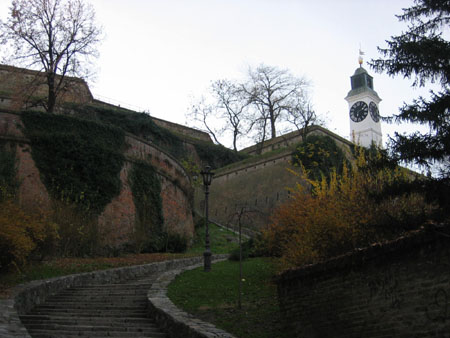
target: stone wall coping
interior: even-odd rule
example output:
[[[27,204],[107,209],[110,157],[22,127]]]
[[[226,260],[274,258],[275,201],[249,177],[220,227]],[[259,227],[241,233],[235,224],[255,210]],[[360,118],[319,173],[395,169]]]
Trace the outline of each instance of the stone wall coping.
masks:
[[[450,242],[450,224],[442,225],[428,224],[419,229],[411,231],[400,237],[394,240],[373,244],[369,247],[357,249],[348,253],[332,258],[323,262],[308,265],[298,268],[288,270],[279,275],[276,279],[277,284],[281,284],[288,283],[293,280],[309,279],[316,276],[332,274],[337,271],[350,270],[360,267],[370,261],[381,261],[390,258],[401,256],[417,250],[417,248],[424,248],[428,245],[442,241]]]
[[[13,289],[9,298],[0,300],[0,337],[24,337],[29,338],[30,336],[20,320],[19,315],[27,312],[35,306],[44,302],[47,297],[53,295],[62,290],[70,287],[88,285],[115,283],[126,281],[153,273],[162,272],[196,264],[200,264],[203,260],[202,256],[188,258],[171,260],[141,265],[122,267],[70,275],[35,281],[19,285]]]
[[[259,159],[258,157],[250,158],[254,161],[250,162],[245,162],[246,160],[244,159],[241,165],[239,161],[230,165],[230,168],[225,167],[218,170],[215,174],[214,179],[224,176],[253,167],[263,165],[264,163],[268,163],[282,158],[292,156],[295,149],[287,148],[286,149],[276,153],[271,156],[266,156],[262,155],[263,158]]]
[[[273,145],[284,142],[291,139],[301,136],[303,129],[295,130],[286,134],[278,136],[275,138],[264,141],[263,149]],[[324,133],[329,136],[349,146],[355,145],[352,142],[341,136],[319,125],[313,125],[309,126],[309,130],[308,134],[318,131]],[[246,153],[250,153],[254,151],[260,144],[256,144],[239,151]]]
[[[193,265],[186,266],[166,272],[160,275],[153,284],[147,295],[148,299],[149,313],[156,321],[159,326],[172,338],[182,337],[189,338],[211,338],[213,337],[232,338],[236,337],[216,327],[213,324],[202,321],[176,307],[167,296],[167,288],[177,275],[185,271],[193,269],[203,265],[201,263]],[[213,260],[216,262],[226,260],[229,255],[214,255]]]

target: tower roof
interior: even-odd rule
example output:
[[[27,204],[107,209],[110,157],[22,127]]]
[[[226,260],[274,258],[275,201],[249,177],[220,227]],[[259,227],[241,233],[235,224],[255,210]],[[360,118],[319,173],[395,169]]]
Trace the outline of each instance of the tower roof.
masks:
[[[368,73],[366,69],[361,66],[356,69],[354,73],[351,77],[351,89],[348,94],[346,98],[353,96],[358,95],[365,92],[369,93],[373,96],[380,100],[377,94],[373,88],[373,77]]]
[[[365,73],[368,74],[367,70],[364,68],[360,66],[361,67],[358,67],[355,71],[353,76]]]

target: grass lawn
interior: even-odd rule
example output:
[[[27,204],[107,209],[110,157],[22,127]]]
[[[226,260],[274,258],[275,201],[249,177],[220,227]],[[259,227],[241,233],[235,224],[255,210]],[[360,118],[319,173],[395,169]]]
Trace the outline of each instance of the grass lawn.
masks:
[[[228,230],[211,223],[209,226],[210,244],[212,254],[222,254],[229,253],[233,250],[238,248],[238,235]],[[186,253],[197,254],[202,254],[205,250],[205,225],[196,229],[193,246]]]
[[[277,299],[277,293],[276,286],[272,281],[275,270],[273,260],[266,258],[254,258],[243,261],[243,286],[242,309],[238,309],[239,268],[239,262],[225,261],[213,265],[211,272],[206,273],[200,268],[186,272],[180,275],[169,285],[168,294],[169,298],[179,307],[199,318],[212,323],[221,328],[239,337],[246,338],[261,338],[290,337],[283,326]]]

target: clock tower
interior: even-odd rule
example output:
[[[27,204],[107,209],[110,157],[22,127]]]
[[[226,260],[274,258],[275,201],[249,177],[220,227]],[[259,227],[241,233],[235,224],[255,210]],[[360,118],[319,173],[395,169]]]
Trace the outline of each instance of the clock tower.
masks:
[[[363,53],[360,51],[359,66],[351,78],[351,89],[345,99],[349,103],[350,126],[350,137],[351,141],[366,148],[370,147],[373,143],[378,146],[382,146],[382,138],[380,118],[378,106],[381,100],[373,88],[373,77],[369,75],[367,71],[362,66],[362,57]]]

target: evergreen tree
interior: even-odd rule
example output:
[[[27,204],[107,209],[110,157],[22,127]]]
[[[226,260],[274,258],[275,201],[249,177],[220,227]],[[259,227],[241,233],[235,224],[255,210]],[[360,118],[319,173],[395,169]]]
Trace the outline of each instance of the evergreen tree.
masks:
[[[448,208],[450,200],[450,89],[449,85],[450,67],[450,43],[445,39],[448,34],[450,19],[450,0],[415,0],[413,6],[403,10],[403,14],[397,16],[399,20],[408,23],[408,31],[398,36],[393,36],[387,43],[387,48],[378,48],[383,58],[372,60],[371,65],[377,72],[385,72],[391,76],[400,75],[413,80],[413,86],[424,86],[428,83],[439,83],[441,88],[438,92],[431,91],[430,98],[420,97],[400,108],[399,113],[393,117],[396,122],[408,122],[429,125],[429,131],[424,134],[417,132],[407,135],[395,134],[390,143],[392,156],[399,161],[417,164],[430,170],[433,166],[439,168],[439,175],[429,179],[413,182],[413,190],[421,190],[426,193],[430,200],[438,202],[442,211]]]

